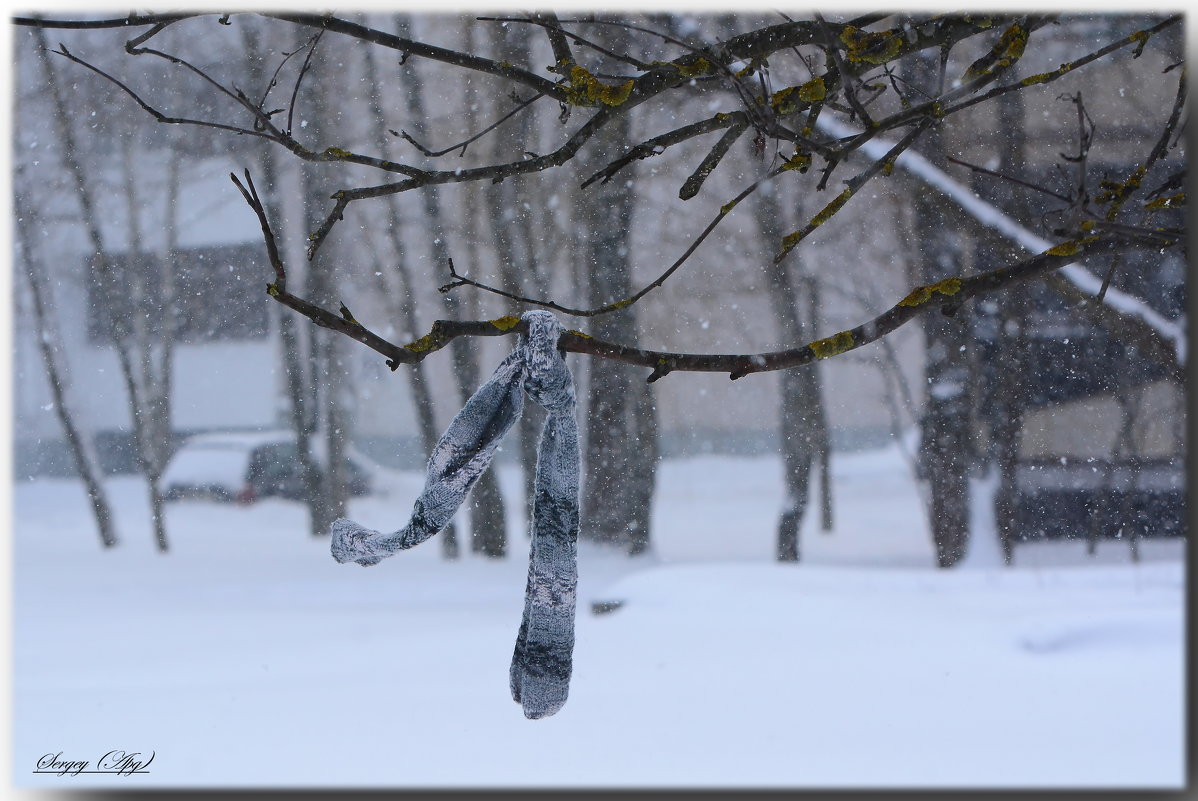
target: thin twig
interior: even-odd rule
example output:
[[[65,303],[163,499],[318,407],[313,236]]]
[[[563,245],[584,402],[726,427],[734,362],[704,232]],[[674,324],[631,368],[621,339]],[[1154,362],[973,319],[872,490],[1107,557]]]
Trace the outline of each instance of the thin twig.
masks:
[[[120,27],[137,27],[157,24],[213,14],[213,12],[201,13],[186,13],[148,14],[141,15],[131,14],[127,17],[96,20],[58,20],[39,17],[14,17],[10,20],[16,25],[49,29],[98,29]]]
[[[690,244],[678,259],[654,280],[632,295],[589,309],[579,309],[563,306],[552,301],[519,295],[478,282],[456,272],[451,259],[449,266],[451,276],[454,280],[440,287],[438,291],[447,292],[460,286],[470,286],[514,301],[544,308],[579,317],[594,317],[623,309],[635,303],[655,289],[661,286],[682,266],[726,216],[743,200],[753,193],[762,183],[777,176],[783,170],[778,169],[752,183],[738,194],[733,200],[725,204],[705,228]]]
[[[324,31],[319,31],[309,37],[307,41],[292,51],[288,52],[283,51],[283,57],[273,73],[261,100],[257,105],[259,109],[263,108],[269,95],[270,90],[276,86],[278,77],[286,63],[295,55],[311,46],[314,42]]]
[[[498,180],[516,175],[530,174],[566,163],[599,129],[613,118],[614,110],[611,106],[600,109],[560,147],[551,153],[517,161],[474,168],[423,172],[401,182],[338,191],[334,193],[335,205],[318,229],[312,235],[308,252],[309,258],[313,257],[351,202],[397,194],[425,186],[484,180]]]
[[[464,156],[468,146],[496,128],[539,99],[546,96],[542,93],[538,93],[527,100],[520,101],[518,106],[493,123],[467,139],[438,151],[429,149],[417,141],[405,131],[396,132],[390,131],[393,135],[397,135],[409,142],[426,157],[439,157],[455,150],[460,150],[459,156]]]
[[[538,18],[539,14],[531,17],[495,17],[479,16],[476,20],[504,23],[515,22],[535,25],[543,28],[550,32],[551,37],[555,33],[561,36],[563,41],[567,38],[580,45],[618,62],[624,63],[642,71],[650,69],[654,66],[628,55],[617,53],[579,35],[560,27],[563,21],[557,20],[552,22]],[[557,62],[561,63],[564,59],[558,55],[560,47],[554,49]],[[565,52],[565,58],[572,62],[574,61],[567,48]],[[565,22],[577,23],[577,20],[566,20]]]
[[[872,119],[856,95],[855,89],[851,84],[857,78],[846,67],[836,42],[836,38],[827,22],[821,14],[815,12],[814,17],[825,39],[825,52],[832,58],[837,72],[841,78],[841,85],[846,99],[865,127],[869,128],[873,126]]]
[[[364,26],[341,18],[324,15],[296,12],[261,12],[262,16],[315,28],[321,28],[412,55],[457,66],[479,72],[493,75],[526,85],[535,90],[560,101],[566,101],[564,88],[528,70],[509,64],[420,42]]]
[[[58,51],[52,51],[104,78],[123,91],[159,123],[172,124],[193,125],[227,131],[240,134],[270,138],[266,133],[228,124],[182,117],[169,116],[153,107],[128,86],[114,76],[76,56],[60,43]]]
[[[741,136],[748,127],[748,118],[731,125],[683,184],[678,193],[679,199],[688,200],[697,195],[708,175],[715,169],[731,147]]]
[[[1023,90],[1029,87],[1053,82],[1073,72],[1118,50],[1136,43],[1144,43],[1155,34],[1183,20],[1182,15],[1173,15],[1160,23],[1113,42],[1078,59],[1062,64],[1056,71],[1028,76],[1016,83],[1001,85],[982,94],[943,109],[947,116],[1006,93]]]
[[[293,130],[293,117],[301,84],[308,72],[320,41],[327,29],[321,27],[312,38],[307,54],[297,76],[288,106],[287,124],[284,132],[290,137]]]
[[[1071,202],[1071,198],[1060,194],[1046,188],[1011,175],[993,170],[949,156],[945,156],[946,160],[951,163],[968,168],[974,172],[983,174],[1002,179],[1035,191],[1041,192],[1061,201],[1067,203]]]
[[[881,158],[871,163],[866,169],[846,182],[846,188],[815,215],[808,222],[802,229],[786,236],[781,243],[782,248],[775,258],[774,263],[778,263],[804,239],[833,216],[870,180],[880,172],[893,166],[895,160],[904,150],[905,152],[933,121],[929,118],[913,128]]]
[[[747,116],[742,112],[735,112],[728,114],[718,114],[708,119],[686,125],[649,139],[634,146],[621,156],[582,182],[581,188],[586,188],[597,180],[604,184],[620,170],[634,161],[660,154],[670,146],[713,131],[727,128],[743,120],[747,122]]]

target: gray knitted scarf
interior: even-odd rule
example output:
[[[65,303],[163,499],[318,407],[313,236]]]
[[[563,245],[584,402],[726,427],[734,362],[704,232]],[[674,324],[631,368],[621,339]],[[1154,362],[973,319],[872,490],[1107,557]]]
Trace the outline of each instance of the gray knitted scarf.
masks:
[[[444,528],[489,464],[501,439],[522,413],[524,392],[548,411],[538,448],[533,509],[531,553],[523,616],[510,669],[511,693],[529,719],[545,717],[556,713],[566,702],[572,666],[577,575],[576,546],[579,523],[579,452],[573,380],[556,343],[564,327],[549,311],[529,311],[522,316],[530,332],[520,336],[515,350],[502,361],[491,378],[471,397],[436,445],[429,460],[425,488],[415,502],[410,522],[399,531],[384,535],[343,518],[332,523],[332,555],[339,563],[352,562],[367,566],[420,543]]]

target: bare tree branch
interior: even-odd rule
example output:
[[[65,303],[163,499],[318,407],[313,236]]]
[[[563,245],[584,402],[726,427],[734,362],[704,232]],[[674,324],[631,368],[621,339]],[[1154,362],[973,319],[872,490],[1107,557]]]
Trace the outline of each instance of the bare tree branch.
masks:
[[[518,101],[519,105],[496,121],[477,133],[462,141],[437,151],[433,151],[417,141],[405,131],[396,132],[390,131],[394,135],[398,135],[416,148],[427,157],[438,157],[459,149],[459,156],[464,156],[468,146],[500,126],[505,122],[534,103],[545,95],[539,93],[526,100]]]
[[[1045,252],[1017,264],[978,275],[943,280],[934,285],[917,287],[890,309],[854,328],[787,350],[753,354],[699,354],[658,351],[599,340],[574,329],[564,332],[558,344],[565,351],[592,355],[650,368],[650,383],[676,371],[727,372],[732,380],[754,373],[793,368],[851,351],[880,339],[923,312],[937,308],[952,314],[966,301],[1045,274],[1084,257],[1118,254],[1137,247],[1135,242],[1112,235],[1087,237],[1062,243]],[[417,363],[460,336],[500,336],[527,331],[518,316],[476,321],[437,320],[428,334],[406,345],[394,345],[366,328],[342,305],[341,314],[335,314],[285,291],[286,271],[280,257],[268,219],[247,171],[244,184],[234,175],[229,176],[258,217],[276,280],[266,288],[270,296],[320,325],[343,334],[382,354],[393,371],[401,364]]]

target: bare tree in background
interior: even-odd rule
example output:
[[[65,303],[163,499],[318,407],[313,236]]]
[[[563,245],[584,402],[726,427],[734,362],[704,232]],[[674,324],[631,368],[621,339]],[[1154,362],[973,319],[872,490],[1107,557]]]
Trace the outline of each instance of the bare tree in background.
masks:
[[[301,331],[293,315],[281,314],[278,323],[283,353],[282,368],[285,375],[290,424],[296,438],[296,456],[299,466],[300,481],[304,487],[310,534],[322,537],[327,531],[327,523],[337,516],[326,509],[327,499],[322,478],[322,466],[314,451],[313,441],[319,432],[315,431],[312,390],[313,382],[311,362],[307,357],[315,334],[310,326]],[[248,24],[240,29],[247,63],[247,76],[254,85],[264,87],[264,98],[275,85],[265,70],[267,56],[260,42],[259,25]],[[276,149],[263,146],[258,155],[263,178],[264,203],[273,219],[281,219],[281,172]]]
[[[779,561],[795,562],[800,560],[800,531],[811,494],[813,472],[828,462],[827,430],[819,367],[817,363],[800,369],[784,370],[781,374],[779,435],[781,442],[786,493],[786,500],[778,522],[776,556]],[[814,338],[817,299],[814,279],[799,279],[800,257],[766,268],[764,277],[771,306],[784,341],[808,341]],[[770,186],[758,191],[755,198],[757,222],[766,243],[782,239],[785,216],[774,187]],[[828,486],[828,471],[823,469],[820,477],[821,497],[829,499],[822,507],[824,528],[830,528],[830,490]]]
[[[138,166],[127,142],[119,163],[124,184],[127,269],[118,272],[116,257],[104,242],[95,210],[103,197],[95,176],[79,161],[72,124],[75,118],[64,99],[56,69],[45,46],[44,31],[35,28],[47,87],[50,91],[62,157],[72,179],[92,252],[90,268],[101,298],[100,321],[116,353],[128,401],[136,464],[147,482],[154,539],[159,552],[169,551],[164,502],[159,483],[171,451],[170,375],[177,330],[173,265],[169,265],[174,237],[174,195],[178,182],[178,154],[173,155],[168,166],[165,229],[167,237],[164,251],[153,255],[142,250],[139,204],[137,198]]]
[[[921,423],[921,460],[929,485],[929,523],[939,566],[949,568],[964,556],[969,520],[969,478],[973,457],[972,393],[976,383],[971,372],[969,349],[972,344],[970,310],[950,315],[926,315],[922,317],[926,354],[926,395]],[[934,285],[957,274],[964,260],[965,242],[959,217],[946,208],[929,188],[915,193],[916,235],[913,239],[914,262],[923,268],[918,280],[924,285]],[[910,61],[907,79],[914,89],[931,98],[943,94],[945,77],[939,53],[931,50]],[[923,154],[935,165],[942,168],[947,164],[941,128],[932,126],[924,136]]]
[[[494,471],[487,471],[478,480],[470,494],[470,542],[472,550],[490,556],[501,556],[505,553],[507,537],[503,500]],[[445,231],[442,197],[437,186],[433,185],[420,194],[426,221],[435,233],[431,241],[432,264],[448,264],[451,257]],[[463,338],[452,343],[450,355],[454,377],[462,404],[468,399],[481,381],[477,354]],[[425,88],[413,64],[405,62],[401,67],[401,75],[410,88],[404,95],[409,117],[413,124],[413,134],[419,138],[425,138],[424,122],[427,118],[423,93]],[[442,293],[442,300],[447,317],[452,320],[462,319],[461,302],[455,293]],[[402,15],[396,19],[397,31],[407,33],[411,20]]]
[[[46,269],[36,245],[39,239],[48,235],[32,193],[23,187],[23,169],[18,167],[16,178],[15,219],[19,258],[18,262],[28,282],[36,336],[51,392],[55,412],[63,429],[77,471],[84,485],[102,545],[106,548],[118,545],[118,538],[108,497],[103,484],[103,474],[91,434],[81,426],[69,383],[69,369],[62,363],[65,357],[56,312],[57,307],[52,298],[52,287],[46,279]]]

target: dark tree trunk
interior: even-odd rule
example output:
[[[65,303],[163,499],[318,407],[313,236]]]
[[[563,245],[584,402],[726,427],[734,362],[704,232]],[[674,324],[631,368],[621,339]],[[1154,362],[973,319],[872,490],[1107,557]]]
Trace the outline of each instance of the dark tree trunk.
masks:
[[[995,497],[995,526],[1005,565],[1012,564],[1016,537],[1017,472],[1023,409],[1025,405],[1023,376],[1027,375],[1027,321],[1028,293],[1026,287],[1015,286],[993,299],[993,320],[987,321],[993,330],[996,358],[984,368],[990,373],[989,385],[994,388],[990,410],[990,439],[988,455],[997,471],[998,487]],[[1023,149],[1025,138],[1021,123],[1025,115],[1021,92],[1001,96],[996,103],[1000,127],[1010,133],[1003,141],[1004,146],[999,155],[998,171],[1010,175],[1023,173]],[[979,177],[975,181],[975,192],[1006,212],[1023,216],[1015,185],[1005,181]],[[1007,240],[992,236],[983,236],[976,253],[978,270],[994,269],[1017,259],[1019,249]]]
[[[651,385],[634,375],[632,379],[634,406],[632,412],[633,440],[637,445],[639,451],[631,462],[628,476],[630,508],[629,535],[629,554],[634,556],[648,552],[651,545],[651,523],[652,499],[656,484],[656,472],[660,455],[656,407]]]
[[[927,391],[922,422],[921,456],[929,486],[932,537],[939,567],[951,567],[964,556],[968,535],[969,505],[969,470],[972,450],[971,415],[972,380],[969,349],[972,343],[969,309],[963,309],[953,317],[938,313],[923,314],[920,318],[925,338]],[[958,274],[965,259],[964,241],[944,201],[928,188],[919,187],[915,198],[916,238],[915,264],[922,272],[919,283],[928,284]],[[912,85],[935,97],[940,77],[938,53],[934,52],[913,60]],[[920,142],[919,151],[938,167],[946,166],[940,127],[932,127]]]
[[[601,542],[616,544],[633,554],[647,551],[651,544],[651,500],[654,489],[658,446],[657,420],[651,390],[642,371],[612,360],[598,359],[590,363],[587,383],[588,413],[585,421],[584,482],[582,493],[582,536]],[[627,297],[633,292],[630,230],[634,214],[635,197],[623,180],[594,184],[578,196],[575,213],[586,236],[581,255],[586,260],[588,285],[587,302],[593,306]],[[599,132],[579,156],[579,174],[588,174],[600,168],[610,154],[629,141],[629,119],[622,114]],[[628,342],[637,340],[636,306],[632,306],[591,319],[590,334],[610,341]],[[618,28],[605,32],[613,49],[621,51],[626,32]]]
[[[778,522],[776,556],[780,562],[798,562],[800,557],[800,530],[810,497],[812,469],[822,446],[823,406],[817,362],[798,368],[782,371],[780,375],[780,408],[779,431],[783,459],[786,500]],[[762,258],[765,284],[780,338],[787,348],[814,339],[812,325],[805,321],[801,312],[799,284],[795,274],[801,269],[802,261],[792,258],[774,266],[769,258]],[[784,232],[785,222],[776,187],[766,184],[756,194],[757,221],[766,252],[773,253]],[[810,295],[814,287],[812,282],[802,282]]]

